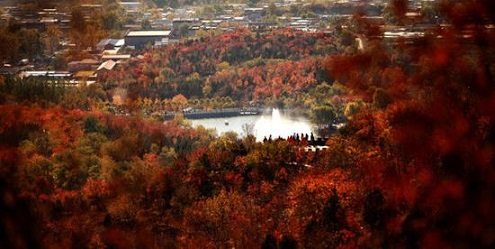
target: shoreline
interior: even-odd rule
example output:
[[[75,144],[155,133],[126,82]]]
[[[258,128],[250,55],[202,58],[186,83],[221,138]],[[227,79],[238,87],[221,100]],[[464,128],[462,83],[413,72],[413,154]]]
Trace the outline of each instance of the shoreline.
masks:
[[[187,109],[180,112],[170,112],[163,115],[164,120],[170,120],[174,118],[176,114],[181,114],[184,118],[189,119],[195,119],[218,118],[223,118],[241,116],[245,116],[260,115],[266,113],[262,108],[227,108],[223,109],[215,109],[210,111],[206,111],[194,109]]]

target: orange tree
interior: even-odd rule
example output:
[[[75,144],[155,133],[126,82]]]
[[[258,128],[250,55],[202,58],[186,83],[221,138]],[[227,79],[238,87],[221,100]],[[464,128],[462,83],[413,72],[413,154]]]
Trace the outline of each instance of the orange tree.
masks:
[[[351,56],[334,57],[328,61],[328,67],[332,75],[340,82],[362,95],[363,99],[373,103],[368,110],[354,117],[342,133],[374,149],[374,152],[361,157],[357,163],[362,175],[361,180],[368,191],[363,206],[363,219],[368,233],[360,241],[364,246],[379,247],[424,247],[429,248],[454,247],[492,247],[495,243],[495,238],[489,234],[495,223],[495,217],[489,208],[495,204],[493,180],[495,176],[493,165],[494,140],[495,48],[495,34],[492,28],[495,19],[493,2],[481,0],[467,1],[442,1],[438,8],[448,24],[426,32],[424,37],[415,40],[399,39],[393,41],[371,40],[366,50]],[[406,1],[392,1],[399,13],[403,13]]]

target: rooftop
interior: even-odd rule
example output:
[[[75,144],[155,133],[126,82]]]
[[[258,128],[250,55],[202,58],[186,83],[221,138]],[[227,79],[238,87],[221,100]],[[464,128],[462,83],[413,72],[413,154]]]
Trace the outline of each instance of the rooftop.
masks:
[[[130,59],[131,57],[131,55],[129,54],[114,54],[116,55],[108,54],[104,54],[103,56],[102,54],[102,59],[105,60],[116,59],[114,60],[126,59]]]
[[[155,36],[169,36],[171,32],[170,30],[150,30],[148,31],[129,31],[126,36],[127,37],[138,37]]]
[[[98,64],[99,62],[97,60],[91,59],[84,59],[78,62],[81,64]]]
[[[78,72],[74,75],[74,76],[78,78],[88,78],[95,77],[94,71],[80,71]]]
[[[51,77],[69,77],[73,75],[67,71],[25,71],[20,74],[21,78],[26,77],[31,77],[29,76],[38,77],[42,76]]]
[[[104,62],[98,67],[97,71],[104,69],[107,70],[111,70],[115,67],[116,63],[116,62],[112,60],[109,60]]]

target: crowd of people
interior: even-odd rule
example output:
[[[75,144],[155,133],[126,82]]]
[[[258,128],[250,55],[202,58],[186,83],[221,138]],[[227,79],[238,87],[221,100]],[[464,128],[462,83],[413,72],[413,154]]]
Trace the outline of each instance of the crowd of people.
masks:
[[[294,133],[293,135],[289,136],[285,139],[280,136],[279,136],[275,139],[273,139],[271,134],[267,139],[266,135],[263,140],[264,143],[268,142],[277,141],[287,141],[294,146],[325,146],[326,142],[328,139],[326,136],[325,138],[321,137],[316,138],[314,134],[311,132],[310,134],[304,133]]]

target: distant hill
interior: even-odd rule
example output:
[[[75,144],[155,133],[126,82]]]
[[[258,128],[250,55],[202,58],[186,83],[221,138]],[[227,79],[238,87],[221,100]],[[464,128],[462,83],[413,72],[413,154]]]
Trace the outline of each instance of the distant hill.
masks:
[[[34,6],[42,8],[47,8],[59,6],[64,7],[68,7],[76,5],[74,4],[85,3],[89,3],[102,2],[102,0],[41,0],[43,1],[37,0],[0,0],[0,6],[8,6],[29,5]]]

